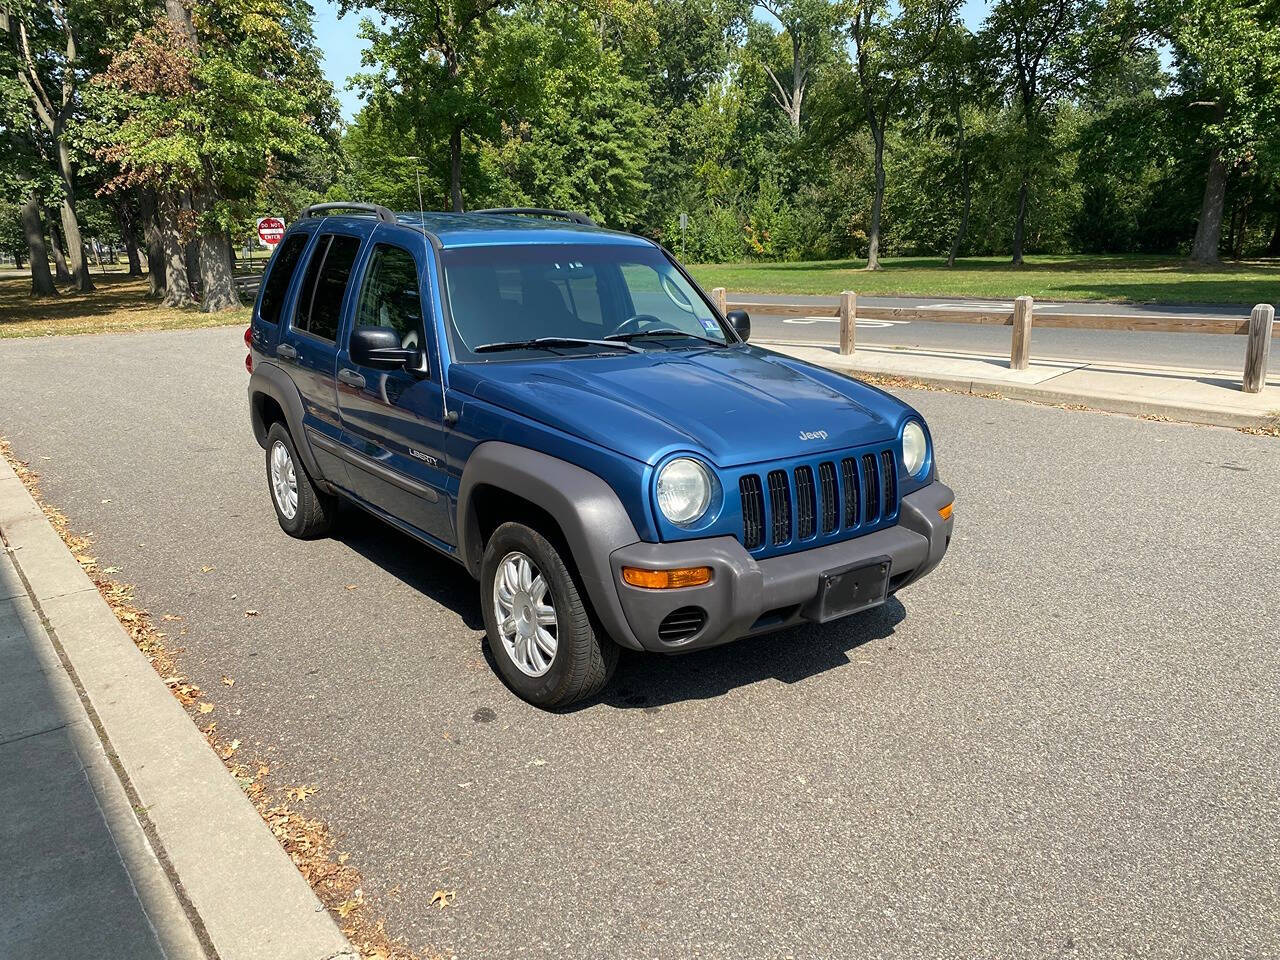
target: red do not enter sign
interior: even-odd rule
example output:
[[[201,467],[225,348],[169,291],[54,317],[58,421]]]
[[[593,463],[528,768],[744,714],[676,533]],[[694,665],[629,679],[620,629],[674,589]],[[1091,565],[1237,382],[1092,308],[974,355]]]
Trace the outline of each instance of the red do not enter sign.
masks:
[[[265,244],[273,246],[279,243],[285,233],[286,225],[282,219],[275,217],[266,217],[258,219],[258,235],[261,241]]]

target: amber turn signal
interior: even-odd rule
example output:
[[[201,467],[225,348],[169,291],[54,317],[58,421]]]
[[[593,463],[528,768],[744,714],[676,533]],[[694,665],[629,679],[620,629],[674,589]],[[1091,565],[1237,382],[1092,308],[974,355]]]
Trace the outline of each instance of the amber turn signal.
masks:
[[[941,519],[946,520],[951,518],[954,505],[954,501],[941,508],[938,510]]]
[[[712,572],[710,567],[681,568],[662,570],[649,570],[624,566],[622,572],[623,580],[630,585],[650,589],[668,589],[703,585],[711,582]]]

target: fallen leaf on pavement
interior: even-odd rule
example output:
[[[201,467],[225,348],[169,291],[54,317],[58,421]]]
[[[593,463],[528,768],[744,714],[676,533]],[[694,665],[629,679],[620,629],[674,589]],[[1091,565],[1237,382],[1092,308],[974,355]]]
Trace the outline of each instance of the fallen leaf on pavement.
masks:
[[[249,609],[245,611],[245,617],[255,617],[259,615],[259,611],[255,609]]]
[[[315,788],[310,786],[296,786],[288,789],[287,793],[290,798],[299,801],[304,801],[317,791]]]
[[[119,572],[119,568],[114,566],[110,566],[103,569],[102,573],[105,575],[113,574]]]
[[[339,916],[344,919],[362,905],[361,901],[354,899],[349,899],[344,901],[339,905],[338,910]]]
[[[203,702],[198,705],[199,712],[205,714],[211,713],[214,709],[214,705],[207,702]]]
[[[162,616],[162,620],[169,621],[181,621],[183,618],[180,616],[167,613]]]
[[[435,906],[442,910],[453,903],[456,896],[456,890],[447,891],[442,889],[435,891],[430,901],[430,905]]]
[[[234,685],[235,680],[229,676],[223,675],[221,678],[221,683],[226,686],[230,687]]]
[[[355,590],[358,588],[356,584],[349,584],[347,585],[346,585],[345,589],[350,590]]]
[[[212,571],[216,568],[211,565],[205,565],[200,567],[200,571],[203,573],[207,573]]]

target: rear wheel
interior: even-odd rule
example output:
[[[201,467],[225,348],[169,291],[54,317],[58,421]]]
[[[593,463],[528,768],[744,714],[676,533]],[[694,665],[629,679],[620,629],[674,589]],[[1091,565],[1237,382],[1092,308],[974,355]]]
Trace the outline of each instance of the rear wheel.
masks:
[[[282,423],[276,422],[268,430],[266,456],[267,478],[274,508],[281,528],[291,536],[304,539],[322,536],[331,528],[336,511],[336,498],[318,489],[297,454],[296,447],[288,431]]]
[[[494,532],[486,547],[481,570],[481,598],[488,640],[497,666],[510,687],[525,700],[543,708],[563,706],[597,694],[608,682],[617,663],[619,648],[594,628],[588,605],[556,547],[536,530],[519,523],[505,523]]]

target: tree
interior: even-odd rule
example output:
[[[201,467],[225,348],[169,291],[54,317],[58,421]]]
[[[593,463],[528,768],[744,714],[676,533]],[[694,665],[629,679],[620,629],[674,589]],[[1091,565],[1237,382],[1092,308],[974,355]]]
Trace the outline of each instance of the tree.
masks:
[[[511,0],[343,0],[341,10],[344,15],[354,9],[371,9],[381,14],[378,24],[366,17],[360,23],[360,36],[370,43],[362,58],[363,65],[376,69],[353,78],[379,109],[426,136],[448,140],[450,201],[453,211],[461,212],[465,206],[462,187],[464,138],[475,135],[482,139],[496,134],[505,108],[520,100],[531,79],[522,73],[518,49],[493,49],[493,23],[501,10],[511,7]]]
[[[165,253],[166,303],[178,305],[188,300],[188,282],[182,247],[193,234],[199,238],[202,311],[211,312],[238,305],[227,237],[283,161],[326,146],[315,130],[317,93],[309,26],[296,1],[260,0],[250,3],[197,0],[189,12],[180,0],[167,0],[166,11],[113,58],[107,71],[98,79],[99,105],[106,119],[95,128],[101,157],[121,171],[107,186],[108,191],[143,185],[156,189]]]
[[[602,222],[627,229],[636,226],[649,186],[646,176],[657,118],[640,83],[623,75],[620,55],[603,47],[590,16],[561,4],[515,12],[498,29],[525,35],[527,30],[542,37],[535,43],[523,42],[525,51],[540,51],[531,73],[539,78],[540,89],[503,145],[493,150],[498,165],[509,177],[508,191],[493,198],[501,204],[547,206],[582,210]]]
[[[1023,127],[1023,141],[1015,146],[1021,161],[1015,220],[1012,261],[1015,266],[1023,263],[1028,205],[1038,170],[1050,161],[1054,111],[1063,103],[1077,96],[1101,67],[1132,47],[1138,31],[1124,0],[998,0],[982,31],[986,59],[995,66]]]
[[[37,4],[30,0],[23,0],[6,7],[0,14],[0,29],[4,30],[11,46],[19,84],[27,96],[33,113],[50,139],[53,158],[61,180],[60,216],[75,286],[80,291],[91,291],[93,287],[75,205],[75,173],[68,130],[77,102],[77,86],[81,66],[72,15],[63,0],[51,0],[46,4]]]
[[[1265,138],[1272,138],[1280,117],[1280,24],[1271,5],[1244,0],[1173,0],[1158,6],[1157,28],[1169,44],[1183,108],[1202,123],[1202,146],[1206,154],[1203,192],[1195,236],[1191,248],[1191,260],[1203,263],[1218,262],[1229,174],[1247,163]]]
[[[762,65],[773,85],[772,96],[774,101],[786,116],[794,133],[798,135],[801,131],[803,103],[818,69],[833,58],[841,12],[840,5],[829,0],[762,0],[758,6],[776,19],[782,28],[782,35],[789,49],[789,67],[778,71],[765,59]]]
[[[933,57],[944,32],[954,24],[960,0],[903,0],[894,16],[888,0],[858,0],[849,25],[856,79],[856,95],[872,138],[874,178],[866,270],[879,270],[880,230],[885,191],[885,139],[889,124],[897,118],[903,107],[903,96],[914,74]]]

